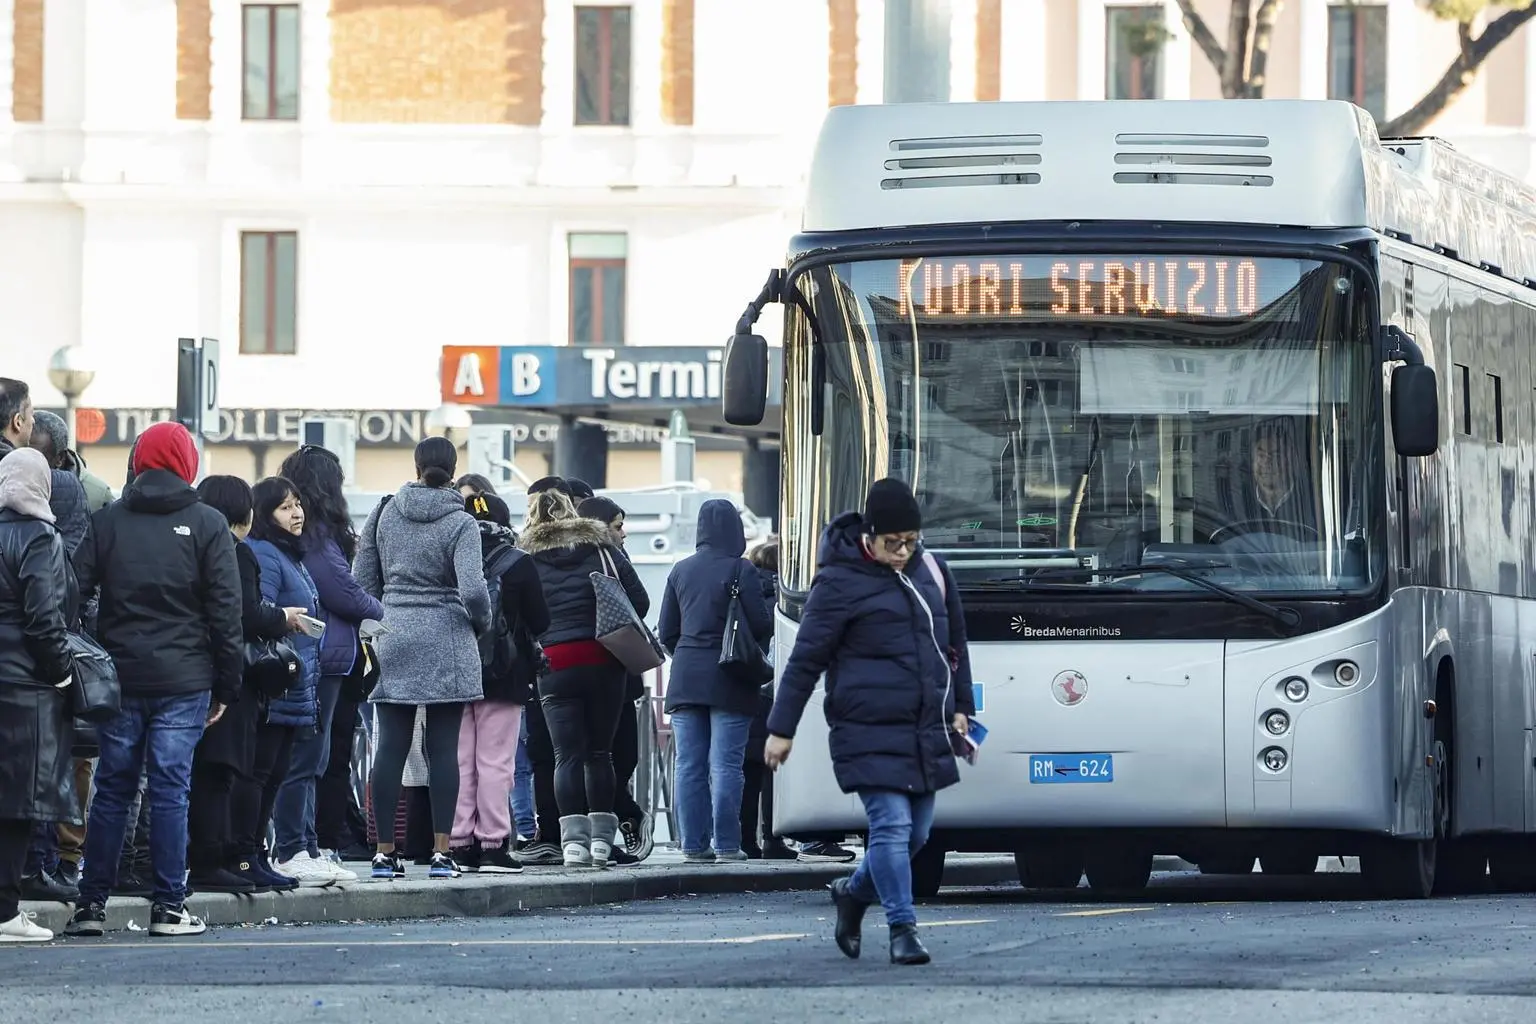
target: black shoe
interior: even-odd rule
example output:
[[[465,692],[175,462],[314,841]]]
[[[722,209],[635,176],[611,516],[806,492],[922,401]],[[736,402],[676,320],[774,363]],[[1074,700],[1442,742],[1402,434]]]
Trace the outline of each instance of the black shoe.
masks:
[[[377,853],[372,860],[371,877],[376,880],[389,880],[406,877],[406,871],[404,862],[397,852]]]
[[[477,841],[466,846],[453,848],[449,851],[451,857],[461,872],[470,873],[476,873],[481,869],[482,851]]]
[[[375,854],[375,847],[364,844],[353,844],[338,852],[343,862],[371,862]]]
[[[111,895],[119,897],[138,898],[149,899],[152,895],[152,886],[134,873],[125,875],[120,875],[117,884],[111,889]]]
[[[856,859],[856,853],[835,843],[825,842],[813,842],[802,844],[796,858],[801,862],[822,863],[850,863]]]
[[[63,884],[45,871],[26,875],[22,878],[20,888],[22,901],[53,902],[72,903],[79,897],[78,887]]]
[[[624,849],[617,846],[612,848],[608,862],[610,866],[631,866],[640,863],[640,858],[630,853]]]
[[[744,844],[740,850],[747,855],[748,859],[753,860],[759,860],[763,859],[763,851],[758,845],[748,845]]]
[[[763,845],[763,860],[796,860],[798,855],[795,851],[789,848],[781,839],[773,838]]]
[[[841,952],[850,959],[858,959],[861,952],[862,922],[869,905],[856,899],[849,890],[849,878],[836,879],[831,886],[831,895],[836,909],[835,918],[835,941]]]
[[[149,932],[150,936],[171,937],[202,935],[206,930],[206,922],[185,910],[185,905],[170,906],[155,903],[151,913]]]
[[[53,874],[56,880],[65,886],[78,888],[80,877],[78,862],[61,860]]]
[[[74,937],[99,937],[104,934],[106,918],[105,906],[99,902],[78,906],[70,921],[65,926],[64,935]]]
[[[280,891],[292,891],[298,887],[297,880],[264,871],[257,863],[249,860],[241,860],[229,869],[230,873],[248,883],[252,894]]]
[[[193,891],[207,893],[254,894],[259,887],[248,878],[225,869],[219,868],[211,870],[197,871],[190,875],[188,883]],[[270,891],[269,887],[261,886],[262,891]]]
[[[508,843],[504,843],[497,847],[480,849],[477,853],[477,869],[480,873],[491,874],[520,874],[523,870],[523,866],[511,856]],[[463,861],[459,861],[460,866],[464,867]]]
[[[890,931],[890,960],[892,964],[907,965],[921,965],[928,964],[932,958],[919,939],[916,924],[892,925]]]

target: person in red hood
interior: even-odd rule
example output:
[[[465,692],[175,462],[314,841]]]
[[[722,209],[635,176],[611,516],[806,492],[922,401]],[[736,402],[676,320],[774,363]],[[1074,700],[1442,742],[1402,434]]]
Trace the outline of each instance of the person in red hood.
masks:
[[[115,883],[128,815],[142,773],[147,766],[153,894],[150,929],[152,935],[179,936],[201,934],[206,925],[185,910],[189,796],[193,754],[204,731],[238,695],[243,672],[242,588],[232,535],[222,513],[202,503],[192,486],[200,458],[190,433],[177,422],[152,425],[138,439],[132,461],[133,477],[118,501],[94,513],[92,535],[78,550],[76,568],[83,598],[100,591],[97,638],[114,658],[122,691],[122,710],[99,729],[100,758],[87,830],[84,868],[75,915],[64,931],[71,936],[99,936],[104,932],[106,900]]]

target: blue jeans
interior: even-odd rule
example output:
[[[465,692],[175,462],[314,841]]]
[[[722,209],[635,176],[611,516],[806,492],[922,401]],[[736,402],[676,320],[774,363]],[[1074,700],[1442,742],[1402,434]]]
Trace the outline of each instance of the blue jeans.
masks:
[[[527,715],[525,709],[516,749],[514,785],[511,795],[511,803],[517,835],[531,840],[537,834],[537,823],[533,792],[533,769],[527,746]]]
[[[275,861],[288,861],[303,851],[318,859],[320,849],[316,829],[316,783],[329,764],[331,728],[343,680],[338,676],[322,676],[317,685],[319,720],[315,731],[301,729],[295,740],[287,775],[278,792],[274,808],[273,823],[276,838]]]
[[[849,892],[854,898],[869,904],[880,902],[885,909],[888,925],[916,924],[910,860],[927,842],[934,817],[935,793],[915,795],[891,790],[859,790],[869,823],[869,831],[865,857],[850,880]]]
[[[672,712],[671,721],[677,758],[674,796],[683,853],[695,854],[714,849],[715,854],[732,854],[741,850],[741,807],[744,783],[743,760],[753,716],[704,707],[687,707]]]
[[[193,754],[203,734],[210,705],[210,693],[158,698],[123,697],[120,713],[99,728],[100,755],[96,776],[96,792],[89,813],[80,900],[82,904],[105,903],[116,880],[130,809],[138,793],[139,780],[147,765],[148,781],[146,797],[150,805],[150,840],[154,903],[178,908],[187,897],[188,814]]]

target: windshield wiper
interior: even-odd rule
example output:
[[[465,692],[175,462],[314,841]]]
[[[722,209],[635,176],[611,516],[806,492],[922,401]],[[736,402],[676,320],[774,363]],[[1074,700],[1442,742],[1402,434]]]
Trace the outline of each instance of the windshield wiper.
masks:
[[[1115,578],[1121,578],[1142,573],[1163,573],[1185,581],[1276,620],[1289,627],[1300,624],[1300,614],[1293,609],[1278,607],[1201,576],[1193,568],[1160,563],[1145,563],[1136,565],[1092,568],[1046,568],[1037,571],[1036,576],[1094,575]],[[1209,562],[1197,566],[1204,569],[1229,567],[1227,562]]]
[[[1005,576],[966,581],[961,585],[967,588],[986,589],[1035,589],[1077,593],[1100,592],[1137,592],[1136,588],[1121,585],[1099,586],[1038,579],[1034,577]],[[1094,570],[1066,568],[1065,572],[1091,574]],[[1036,576],[1054,571],[1050,569],[1035,570]]]

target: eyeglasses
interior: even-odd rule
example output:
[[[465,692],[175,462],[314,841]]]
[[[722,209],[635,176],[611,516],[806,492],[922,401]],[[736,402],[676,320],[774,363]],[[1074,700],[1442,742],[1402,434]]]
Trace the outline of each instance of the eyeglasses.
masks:
[[[903,551],[914,551],[921,538],[880,537],[879,539],[884,550],[891,554],[897,554]]]

